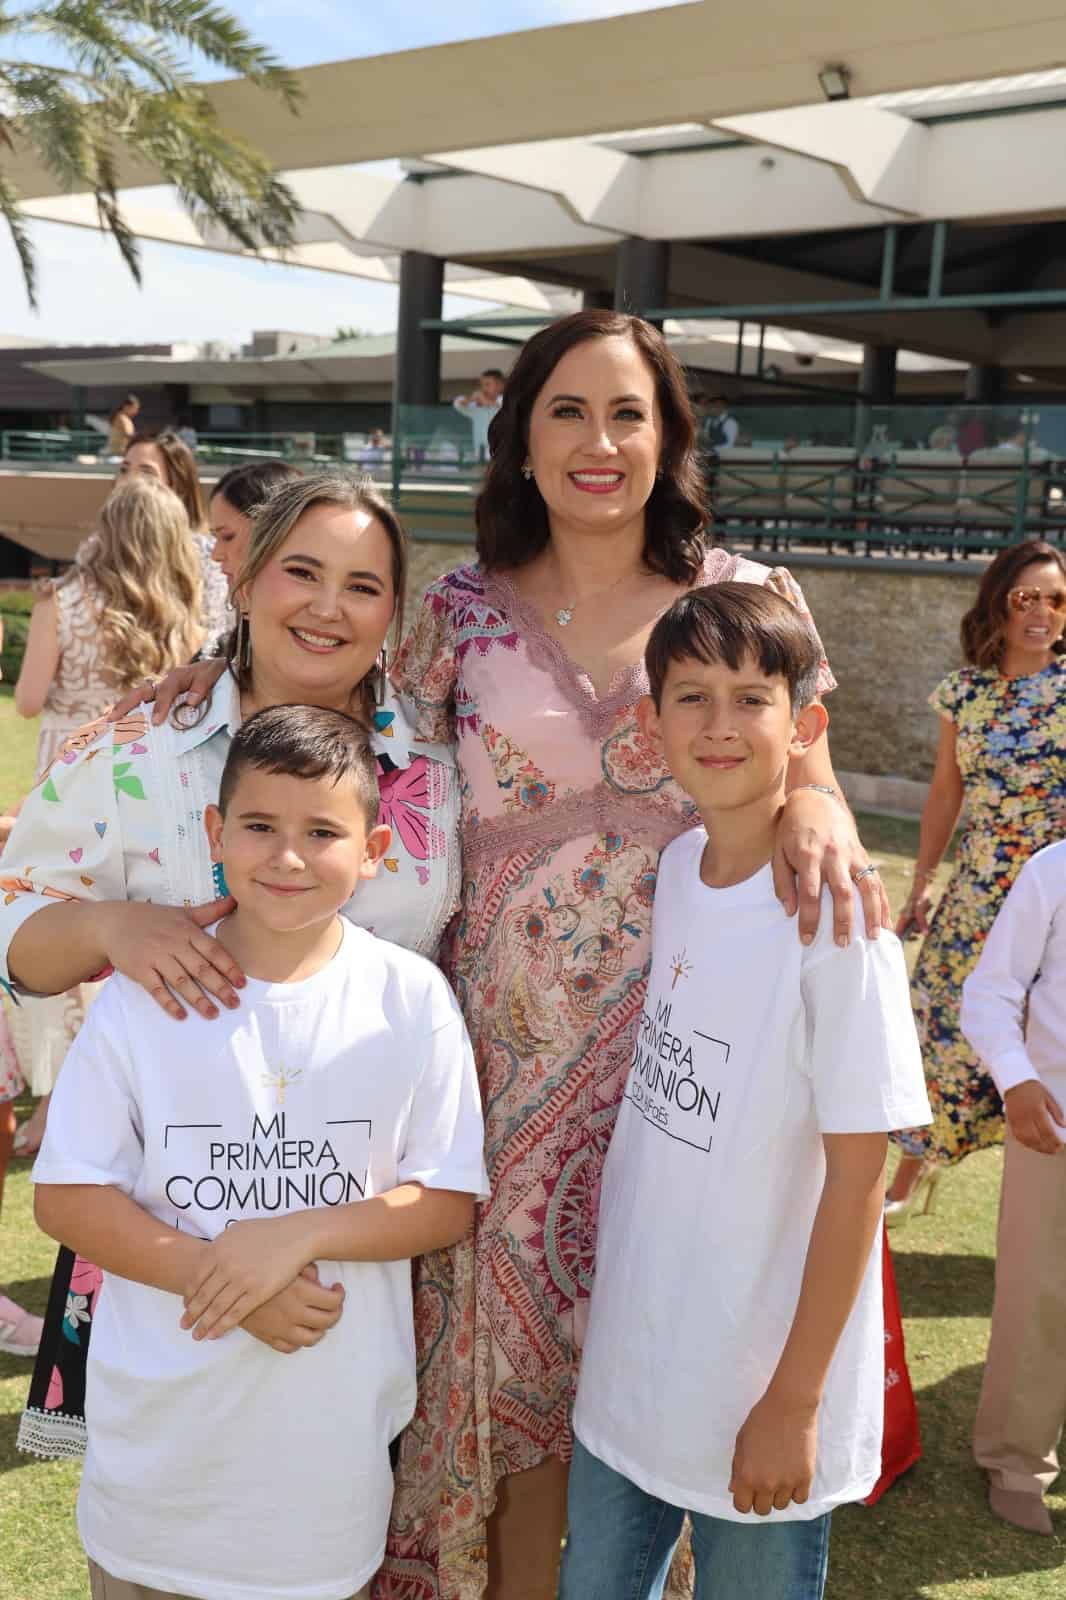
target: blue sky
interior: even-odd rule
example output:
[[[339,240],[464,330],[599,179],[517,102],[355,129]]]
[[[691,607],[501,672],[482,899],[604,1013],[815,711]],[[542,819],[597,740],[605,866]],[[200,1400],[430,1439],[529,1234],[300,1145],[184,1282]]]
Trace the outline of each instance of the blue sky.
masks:
[[[35,315],[27,307],[16,260],[5,232],[0,232],[0,333],[39,337],[42,342],[100,342],[222,339],[238,344],[255,328],[277,327],[330,334],[339,324],[388,329],[395,321],[395,291],[385,286],[150,244],[143,249],[144,287],[138,290],[107,240],[86,231],[38,223],[32,231],[38,251],[40,312]],[[407,49],[529,28],[651,9],[648,0],[465,0],[454,6],[443,0],[401,0],[389,8],[344,0],[230,0],[230,9],[290,66]],[[460,311],[473,303],[451,298],[451,311]],[[685,0],[657,0],[662,6]]]

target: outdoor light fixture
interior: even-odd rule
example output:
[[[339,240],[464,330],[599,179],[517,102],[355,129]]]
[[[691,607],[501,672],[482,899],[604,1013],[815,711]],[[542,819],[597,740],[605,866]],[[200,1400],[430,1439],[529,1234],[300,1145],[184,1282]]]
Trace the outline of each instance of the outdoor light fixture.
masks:
[[[847,67],[841,64],[826,65],[818,74],[818,79],[826,100],[831,101],[848,100],[850,93],[850,73]]]

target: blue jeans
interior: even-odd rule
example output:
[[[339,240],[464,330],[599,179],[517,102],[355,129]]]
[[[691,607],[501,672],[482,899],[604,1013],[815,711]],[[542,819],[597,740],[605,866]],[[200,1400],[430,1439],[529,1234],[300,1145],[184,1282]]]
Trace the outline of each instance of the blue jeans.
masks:
[[[684,1510],[652,1496],[592,1455],[575,1438],[568,1497],[569,1530],[562,1566],[558,1600],[661,1600],[673,1553],[682,1529]],[[821,1600],[826,1578],[831,1513],[805,1521],[774,1521],[753,1515],[749,1521],[735,1522],[692,1511],[692,1544],[696,1567],[695,1600]]]

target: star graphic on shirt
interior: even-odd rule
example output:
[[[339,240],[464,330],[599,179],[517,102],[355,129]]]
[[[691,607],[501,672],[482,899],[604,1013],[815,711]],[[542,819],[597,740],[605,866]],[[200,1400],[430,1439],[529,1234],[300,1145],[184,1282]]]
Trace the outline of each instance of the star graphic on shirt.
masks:
[[[265,1087],[272,1087],[277,1089],[279,1106],[284,1106],[286,1090],[302,1077],[302,1070],[298,1068],[292,1071],[282,1066],[276,1074],[264,1074],[262,1081]]]
[[[686,949],[684,946],[679,953],[675,954],[669,967],[673,974],[671,989],[675,989],[679,979],[686,977],[693,970],[692,965],[686,958]]]

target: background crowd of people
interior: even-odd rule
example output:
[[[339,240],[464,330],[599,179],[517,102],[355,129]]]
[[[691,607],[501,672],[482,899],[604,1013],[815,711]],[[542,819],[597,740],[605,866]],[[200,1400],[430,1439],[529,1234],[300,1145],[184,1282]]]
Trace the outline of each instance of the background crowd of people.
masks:
[[[41,1099],[15,1145],[29,1154],[44,1137],[48,1095],[106,968],[126,975],[173,1015],[192,1008],[207,1019],[239,1003],[240,969],[210,933],[228,892],[206,854],[191,847],[240,722],[268,707],[301,704],[347,708],[372,738],[392,853],[356,902],[355,921],[438,961],[456,993],[474,1047],[485,1113],[489,1197],[459,1244],[420,1255],[413,1266],[420,1392],[399,1444],[388,1547],[375,1594],[540,1600],[554,1593],[566,1508],[571,1418],[595,1255],[600,1177],[645,992],[658,854],[694,823],[691,805],[637,725],[645,646],[657,618],[690,587],[726,582],[765,586],[809,614],[794,577],[716,548],[708,536],[697,445],[728,450],[738,435],[724,398],[710,402],[699,433],[682,374],[659,333],[638,319],[594,310],[563,319],[528,341],[507,379],[488,371],[464,405],[487,468],[477,507],[477,558],[433,582],[404,634],[405,535],[389,505],[373,489],[271,460],[225,473],[205,506],[193,452],[177,434],[139,435],[133,396],[111,419],[117,484],[71,570],[41,590],[15,700],[21,715],[42,717],[36,789],[25,799],[0,871],[0,976],[34,999],[7,1006],[0,1041],[0,1183],[13,1136],[10,1107],[22,1076]],[[931,695],[941,730],[913,882],[897,931],[922,936],[913,989],[934,1124],[905,1132],[885,1214],[894,1227],[932,1205],[944,1170],[1004,1136],[1001,1095],[959,1024],[962,993],[1004,899],[1030,855],[1062,836],[1066,805],[1066,561],[1059,549],[1030,539],[991,562],[962,628],[963,665]],[[774,862],[776,891],[807,942],[824,916],[846,941],[860,888],[867,934],[889,923],[888,901],[840,792],[825,733],[790,764]],[[56,1281],[91,1285],[72,1340],[0,1297],[5,1348],[39,1355],[22,1436],[39,1453],[74,1453],[83,1434],[84,1370],[98,1276],[70,1250],[61,1250]],[[112,730],[116,762],[86,760],[107,707],[128,690]],[[934,908],[931,881],[963,819],[950,886]],[[143,683],[176,670],[151,709],[138,709]],[[691,1592],[685,1550],[676,1557],[670,1593]],[[836,683],[823,658],[817,690],[828,696]],[[180,691],[195,715],[169,715]],[[387,639],[403,640],[390,668]]]

